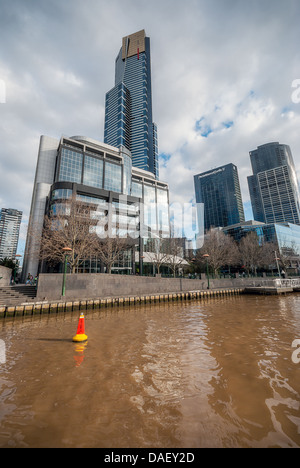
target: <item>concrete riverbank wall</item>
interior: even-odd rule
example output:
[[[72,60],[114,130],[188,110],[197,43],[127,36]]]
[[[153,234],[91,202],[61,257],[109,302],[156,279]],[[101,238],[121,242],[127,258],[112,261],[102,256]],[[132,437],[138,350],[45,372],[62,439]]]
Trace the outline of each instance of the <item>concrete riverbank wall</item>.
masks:
[[[0,286],[8,286],[10,283],[11,276],[12,274],[12,270],[3,266],[0,266]]]
[[[79,300],[99,298],[151,295],[207,290],[208,282],[206,278],[202,279],[172,278],[130,276],[120,275],[96,274],[75,274],[66,276],[66,287],[65,300]],[[41,274],[38,281],[37,300],[42,301],[62,300],[62,286],[63,274]],[[210,289],[222,289],[243,288],[253,285],[253,280],[249,278],[228,278],[224,279],[210,279]]]
[[[0,305],[0,318],[40,314],[46,314],[69,311],[76,311],[106,307],[135,306],[139,304],[172,301],[203,300],[204,299],[244,294],[286,294],[290,292],[300,292],[300,278],[288,279],[242,278],[210,280],[210,289],[207,289],[207,279],[164,278],[156,277],[147,277],[92,274],[67,275],[66,282],[66,295],[62,297],[62,274],[40,275],[36,296],[33,300],[15,304]]]
[[[194,291],[175,293],[149,295],[118,297],[112,297],[100,299],[65,301],[46,301],[24,304],[17,306],[0,306],[0,318],[18,317],[66,312],[77,311],[86,311],[104,308],[119,307],[131,307],[146,304],[154,304],[166,302],[201,300],[206,300],[221,297],[236,296],[244,293],[244,289],[233,288],[231,289],[210,290],[202,291]]]

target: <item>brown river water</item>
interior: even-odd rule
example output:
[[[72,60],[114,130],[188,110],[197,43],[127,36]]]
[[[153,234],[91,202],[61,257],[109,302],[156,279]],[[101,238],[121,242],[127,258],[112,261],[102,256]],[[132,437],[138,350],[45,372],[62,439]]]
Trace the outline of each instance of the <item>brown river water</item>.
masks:
[[[90,310],[85,313],[85,324],[88,341],[84,344],[73,343],[72,338],[76,333],[79,316],[78,312],[1,320],[0,328],[0,448],[24,447],[173,448],[197,448],[300,447],[300,364],[291,358],[296,349],[291,346],[295,339],[300,339],[300,294],[281,297],[265,296],[236,296],[184,303],[172,303],[138,306],[133,308]]]

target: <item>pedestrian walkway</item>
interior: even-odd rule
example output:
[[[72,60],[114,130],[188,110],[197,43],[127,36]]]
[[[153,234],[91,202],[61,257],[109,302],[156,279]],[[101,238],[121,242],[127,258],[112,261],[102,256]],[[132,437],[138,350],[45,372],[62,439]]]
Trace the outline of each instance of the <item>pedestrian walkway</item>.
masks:
[[[28,302],[32,302],[36,296],[36,286],[28,285],[17,285],[13,286],[0,287],[0,305],[4,305],[8,306],[13,305],[17,305]]]

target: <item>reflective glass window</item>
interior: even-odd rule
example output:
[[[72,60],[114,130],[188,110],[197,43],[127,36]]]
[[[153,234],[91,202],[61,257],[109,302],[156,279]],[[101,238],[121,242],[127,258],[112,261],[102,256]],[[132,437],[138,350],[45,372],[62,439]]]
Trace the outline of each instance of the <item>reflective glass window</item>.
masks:
[[[135,197],[142,198],[143,194],[142,184],[134,181],[132,181],[132,190],[131,195]]]
[[[102,188],[103,186],[103,160],[91,157],[86,155],[85,158],[84,167],[83,184],[94,187],[98,188]]]
[[[67,181],[77,183],[81,183],[82,175],[82,168],[83,154],[73,151],[69,149],[63,148],[61,154],[61,160],[60,165],[59,176],[58,181]]]
[[[144,223],[152,229],[155,230],[157,229],[157,221],[156,214],[157,216],[156,207],[156,194],[155,187],[144,185]]]
[[[168,196],[168,192],[164,190],[158,189],[157,190],[157,211],[158,225],[158,229],[162,231],[169,231],[169,213]]]
[[[122,167],[119,165],[113,164],[106,161],[105,164],[105,170],[104,189],[109,190],[107,191],[121,192],[122,190]]]
[[[72,190],[68,189],[57,189],[52,192],[52,200],[64,199],[68,199],[72,197]]]

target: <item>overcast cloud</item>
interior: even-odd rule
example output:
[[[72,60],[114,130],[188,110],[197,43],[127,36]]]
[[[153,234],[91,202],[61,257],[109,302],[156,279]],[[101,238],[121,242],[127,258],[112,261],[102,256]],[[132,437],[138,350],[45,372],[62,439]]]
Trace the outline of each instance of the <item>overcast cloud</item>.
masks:
[[[29,214],[40,135],[45,134],[59,139],[63,135],[84,135],[103,141],[105,93],[114,86],[114,65],[123,37],[144,28],[151,41],[153,110],[158,129],[160,160],[160,179],[169,183],[171,202],[189,203],[194,197],[193,175],[230,162],[237,165],[247,218],[251,218],[247,178],[251,173],[249,151],[264,143],[276,141],[290,145],[299,175],[300,169],[300,104],[292,101],[293,81],[300,78],[300,0],[72,0],[0,0],[0,83],[5,83],[6,93],[5,103],[0,103],[0,207],[15,208],[23,211],[23,227],[19,252],[23,250],[24,233]]]

